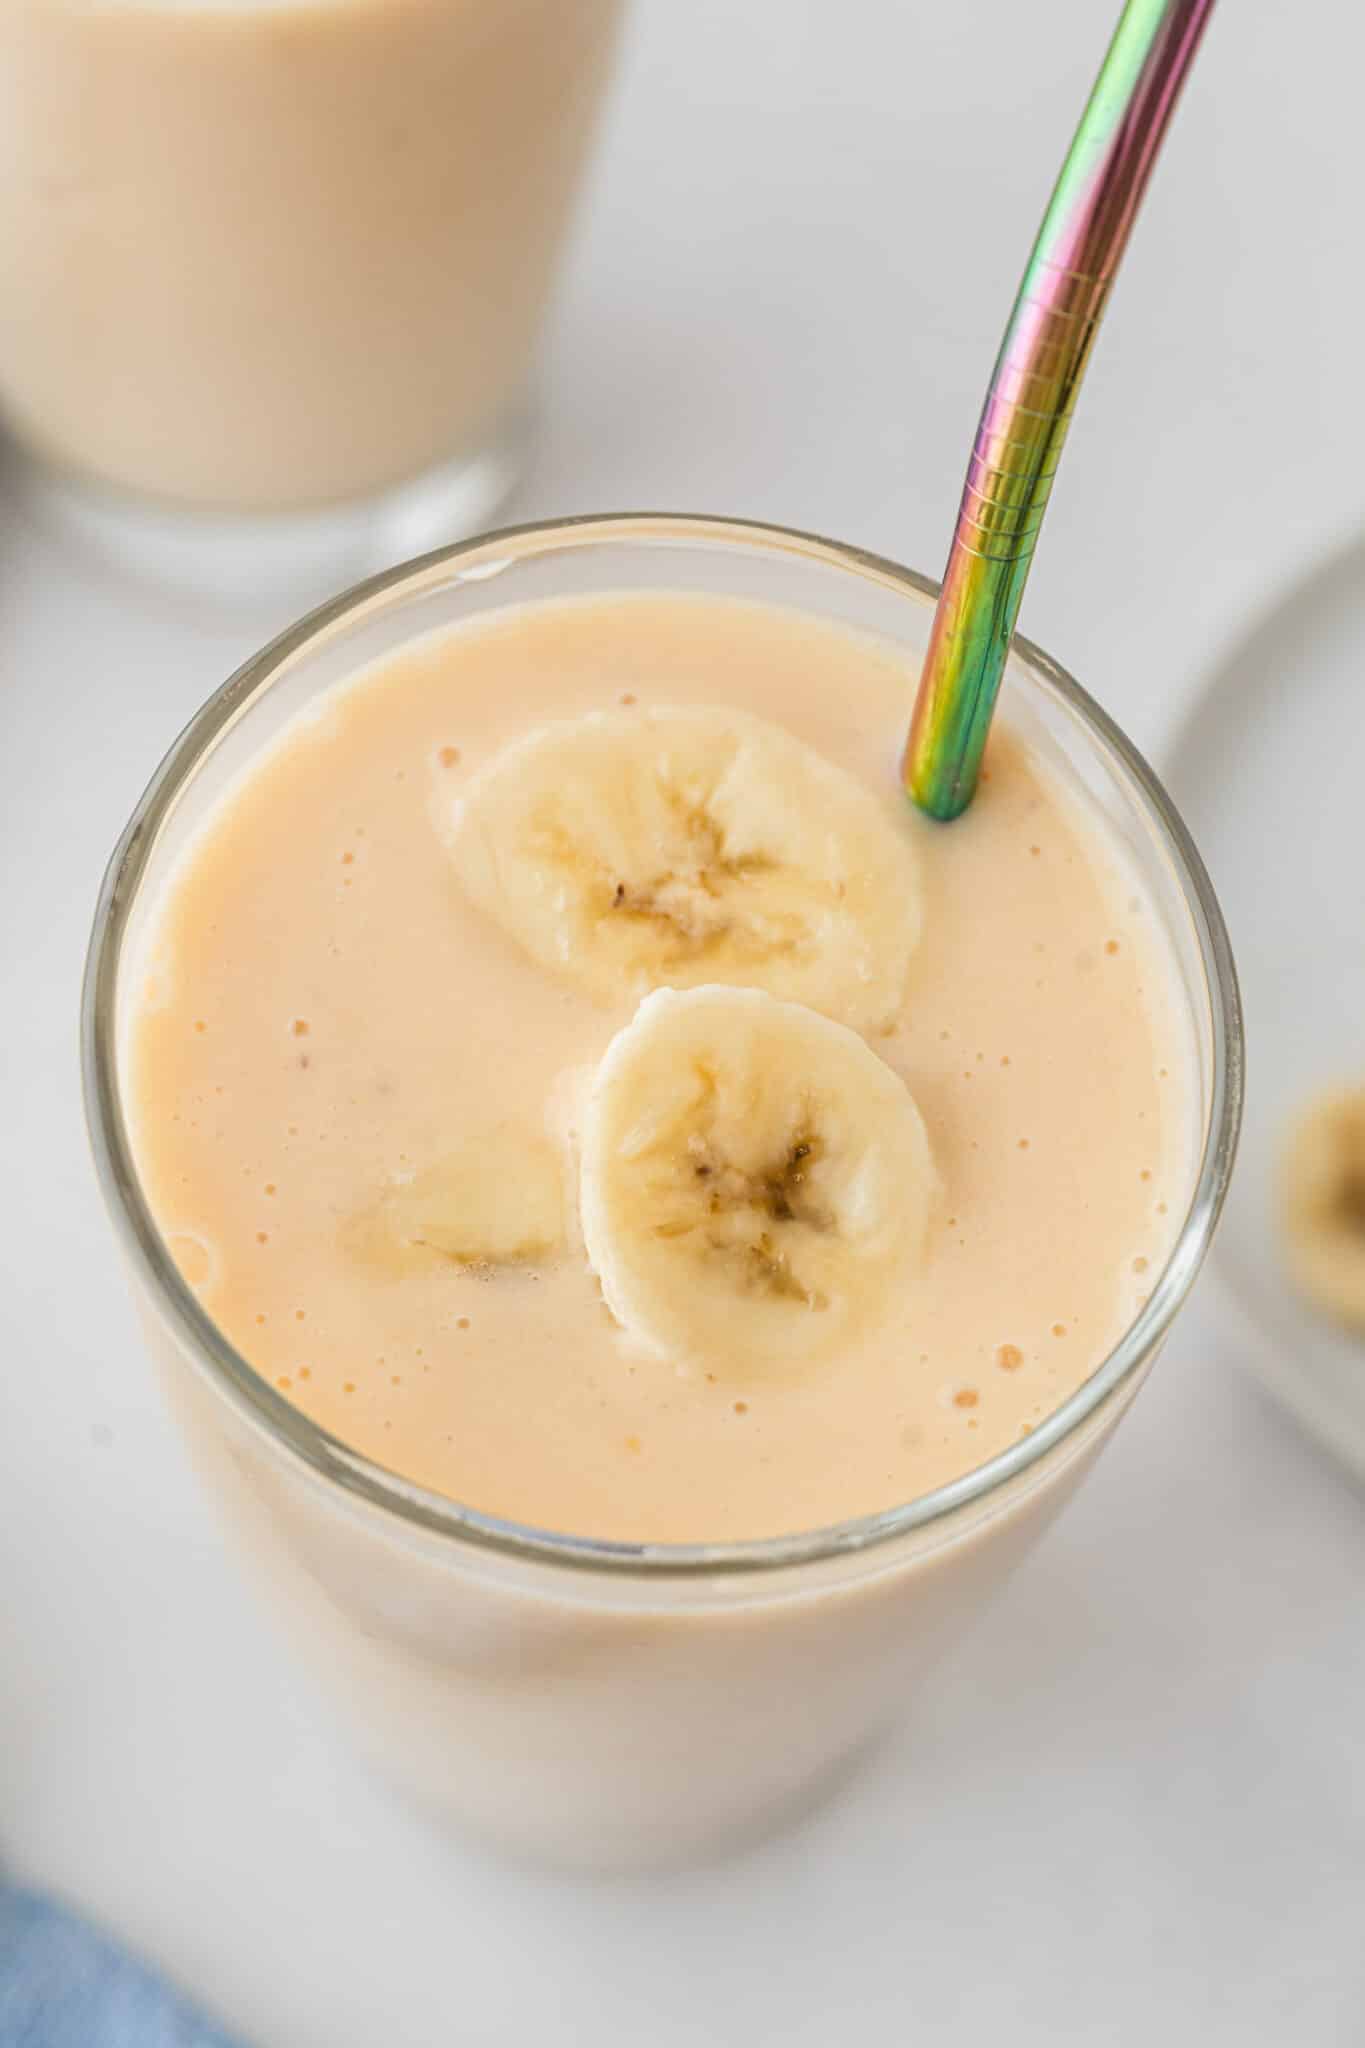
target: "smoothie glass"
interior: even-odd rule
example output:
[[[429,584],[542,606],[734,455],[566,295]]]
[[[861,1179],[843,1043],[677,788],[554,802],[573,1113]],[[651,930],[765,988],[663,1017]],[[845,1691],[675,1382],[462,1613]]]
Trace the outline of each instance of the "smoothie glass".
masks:
[[[526,448],[535,344],[610,69],[622,0],[0,0],[0,419],[35,459],[30,474],[42,503],[130,566],[228,594],[274,586],[321,595],[349,578],[483,527],[519,472]]]
[[[1135,1321],[1084,1385],[1019,1443],[960,1480],[884,1514],[770,1541],[635,1546],[511,1524],[428,1493],[353,1452],[297,1411],[224,1340],[178,1274],[141,1191],[124,1100],[122,1056],[141,943],[163,883],[214,800],[273,733],[331,684],[421,634],[513,604],[633,589],[706,592],[787,605],[873,633],[905,652],[911,674],[927,638],[936,587],[897,565],[811,536],[741,523],[642,515],[527,527],[460,545],[378,578],[314,613],[245,665],[197,715],[161,766],[113,857],[97,914],[85,988],[84,1051],[88,1110],[100,1176],[126,1254],[149,1341],[198,1463],[293,1637],[381,1770],[421,1805],[540,1858],[598,1866],[670,1862],[711,1852],[801,1806],[905,1710],[921,1671],[983,1606],[1073,1490],[1139,1387],[1200,1267],[1227,1187],[1240,1113],[1242,1050],[1235,975],[1222,920],[1197,853],[1151,773],[1107,717],[1040,651],[1016,641],[1002,705],[1013,726],[1041,735],[1144,891],[1166,946],[1189,1043],[1189,1175],[1175,1248]],[[900,734],[887,732],[888,776]]]

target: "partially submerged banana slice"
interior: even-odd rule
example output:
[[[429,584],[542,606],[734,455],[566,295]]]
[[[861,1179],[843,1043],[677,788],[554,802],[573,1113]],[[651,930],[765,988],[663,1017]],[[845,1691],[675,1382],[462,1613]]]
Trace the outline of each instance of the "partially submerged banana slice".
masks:
[[[408,1178],[393,1180],[376,1206],[352,1226],[351,1246],[395,1273],[441,1261],[472,1269],[535,1263],[556,1254],[565,1238],[564,1166],[551,1143],[535,1134],[505,1125],[468,1138],[442,1162]]]
[[[1291,1137],[1284,1172],[1284,1213],[1291,1274],[1300,1291],[1320,1310],[1350,1328],[1365,1333],[1365,1089],[1338,1089],[1319,1096],[1306,1108]]]
[[[595,714],[541,728],[504,750],[473,780],[455,817],[451,841],[456,869],[468,894],[539,962],[571,976],[601,999],[620,1001],[662,985],[728,984],[759,987],[781,999],[801,1002],[865,1031],[887,1027],[899,1011],[922,915],[918,862],[908,835],[858,782],[781,729],[737,711],[698,707]]]
[[[648,997],[603,1055],[582,1125],[581,1222],[588,1254],[611,1312],[634,1335],[679,1363],[755,1364],[816,1356],[904,1303],[921,1259],[934,1177],[924,1124],[905,1085],[854,1032],[811,1011],[757,991],[708,986],[682,993],[664,989]]]

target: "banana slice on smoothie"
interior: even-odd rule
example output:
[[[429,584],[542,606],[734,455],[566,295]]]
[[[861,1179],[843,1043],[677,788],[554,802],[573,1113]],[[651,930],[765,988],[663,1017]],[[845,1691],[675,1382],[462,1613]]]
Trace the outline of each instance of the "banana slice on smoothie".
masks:
[[[1284,1171],[1283,1206],[1291,1275],[1301,1292],[1319,1309],[1350,1329],[1365,1335],[1365,1088],[1343,1088],[1324,1093],[1308,1105],[1292,1135]]]
[[[779,727],[729,709],[694,707],[594,714],[540,728],[498,754],[473,780],[454,818],[451,842],[456,869],[468,895],[538,960],[608,1001],[638,997],[653,988],[721,984],[758,987],[783,1000],[800,1002],[865,1032],[888,1028],[899,1012],[921,920],[921,876],[908,828],[859,783]]]
[[[756,991],[706,986],[683,993],[663,989],[643,1001],[633,1021],[612,1039],[598,1070],[582,1123],[581,1222],[588,1254],[611,1312],[628,1331],[677,1363],[746,1366],[813,1358],[906,1305],[920,1263],[935,1179],[925,1127],[905,1084],[854,1032],[810,1010]]]
[[[349,1239],[356,1250],[396,1274],[441,1262],[476,1270],[532,1264],[558,1253],[566,1238],[564,1165],[550,1142],[531,1132],[503,1125],[470,1137],[443,1160],[411,1176],[392,1180],[377,1204],[353,1223]]]

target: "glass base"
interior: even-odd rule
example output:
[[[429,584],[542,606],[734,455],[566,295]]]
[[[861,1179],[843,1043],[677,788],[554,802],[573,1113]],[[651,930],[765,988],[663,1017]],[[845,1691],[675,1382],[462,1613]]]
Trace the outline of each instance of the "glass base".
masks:
[[[32,463],[25,490],[42,522],[70,535],[119,569],[163,588],[229,603],[287,598],[294,609],[327,598],[366,575],[485,529],[522,474],[530,445],[531,411],[522,408],[480,446],[378,495],[312,510],[257,514],[201,512],[122,492]]]

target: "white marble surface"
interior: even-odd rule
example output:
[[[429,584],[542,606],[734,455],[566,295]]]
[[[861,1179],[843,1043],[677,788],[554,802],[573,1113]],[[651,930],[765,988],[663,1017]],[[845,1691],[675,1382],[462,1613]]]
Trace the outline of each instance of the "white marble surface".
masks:
[[[0,503],[0,951],[6,1098],[0,1183],[0,1861],[65,1892],[141,1945],[260,2048],[432,2048],[432,2044],[831,2042],[1349,2044],[1365,2032],[1362,1589],[1365,1501],[1267,1402],[1238,1365],[1236,1336],[1206,1291],[1092,1482],[985,1630],[908,1710],[904,1738],[833,1808],[738,1864],[650,1883],[572,1884],[496,1867],[394,1815],[337,1750],[240,1586],[153,1394],[87,1165],[76,1092],[75,1003],[98,869],[171,730],[277,619],[219,616],[130,590],[31,527],[11,494]],[[553,347],[547,439],[513,514],[642,505],[733,511],[815,526],[937,568],[979,395],[1015,276],[1112,10],[1087,0],[641,1]],[[1245,0],[1220,10],[1139,232],[1081,408],[1026,611],[1026,628],[1082,675],[1144,743],[1159,745],[1217,647],[1283,575],[1363,519],[1357,372],[1365,290],[1358,240],[1360,15],[1324,0],[1287,12]]]

